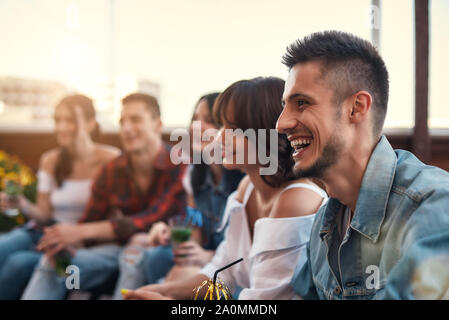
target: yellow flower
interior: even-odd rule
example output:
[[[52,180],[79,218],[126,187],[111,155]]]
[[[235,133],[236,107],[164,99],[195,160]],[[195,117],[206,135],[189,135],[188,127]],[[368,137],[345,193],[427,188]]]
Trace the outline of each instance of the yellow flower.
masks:
[[[33,177],[29,174],[28,173],[24,174],[21,174],[20,177],[20,183],[22,186],[26,186],[32,184],[34,181]]]
[[[6,180],[13,181],[17,182],[19,177],[18,176],[15,172],[10,172],[6,174],[4,178]]]
[[[4,162],[0,168],[0,190],[4,189],[8,181],[12,181],[20,187],[31,185],[36,182],[36,177],[33,171],[30,167],[26,166],[18,157],[8,155],[5,151],[0,150],[0,161]],[[14,169],[16,171],[11,171]]]

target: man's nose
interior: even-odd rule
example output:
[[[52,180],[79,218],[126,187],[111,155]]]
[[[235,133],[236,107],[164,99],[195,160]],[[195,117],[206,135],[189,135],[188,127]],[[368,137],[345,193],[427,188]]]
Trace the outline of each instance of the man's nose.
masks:
[[[131,125],[130,121],[126,120],[122,120],[120,123],[120,130],[124,132],[129,131],[131,129]]]
[[[297,124],[297,122],[293,115],[289,110],[286,106],[278,118],[276,125],[276,130],[280,133],[284,134],[288,133],[288,131],[294,128]]]

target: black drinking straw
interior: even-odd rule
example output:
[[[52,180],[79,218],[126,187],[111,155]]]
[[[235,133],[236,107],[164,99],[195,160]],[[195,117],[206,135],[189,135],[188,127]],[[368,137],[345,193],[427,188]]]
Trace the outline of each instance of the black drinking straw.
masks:
[[[241,262],[244,259],[242,258],[239,259],[235,261],[230,264],[229,264],[222,268],[215,271],[213,281],[213,286],[215,290],[215,288],[216,281],[217,275],[218,273],[232,266],[237,263]]]

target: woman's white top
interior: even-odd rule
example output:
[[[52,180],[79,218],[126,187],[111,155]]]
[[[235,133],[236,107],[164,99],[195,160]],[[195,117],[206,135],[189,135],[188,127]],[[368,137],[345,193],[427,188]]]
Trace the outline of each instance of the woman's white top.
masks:
[[[294,298],[294,292],[290,284],[295,268],[298,264],[304,264],[307,259],[306,247],[309,237],[315,214],[300,217],[274,218],[267,217],[256,220],[254,227],[254,236],[251,240],[245,207],[254,187],[251,182],[246,189],[243,204],[235,199],[237,191],[233,192],[228,198],[221,229],[229,220],[224,239],[218,247],[212,261],[202,269],[201,273],[212,279],[216,270],[221,268],[241,258],[244,260],[221,272],[217,275],[233,293],[237,286],[243,289],[238,297],[242,300],[251,299],[257,300],[290,299]],[[282,191],[293,188],[305,188],[316,192],[323,197],[322,207],[328,199],[326,192],[316,186],[300,183],[296,183],[289,186]]]
[[[52,215],[54,220],[59,223],[77,223],[81,216],[84,210],[91,193],[91,189],[92,179],[73,180],[69,179],[64,180],[60,188],[58,188],[55,178],[43,170],[39,170],[37,174],[38,181],[37,190],[39,192],[50,194],[50,201],[53,211]]]

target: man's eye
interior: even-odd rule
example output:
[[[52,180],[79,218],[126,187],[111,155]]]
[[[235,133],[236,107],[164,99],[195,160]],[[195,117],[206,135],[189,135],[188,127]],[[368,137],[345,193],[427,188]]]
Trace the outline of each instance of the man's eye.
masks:
[[[297,104],[298,102],[298,107],[303,107],[306,103],[307,105],[307,101],[303,100],[298,100]]]

